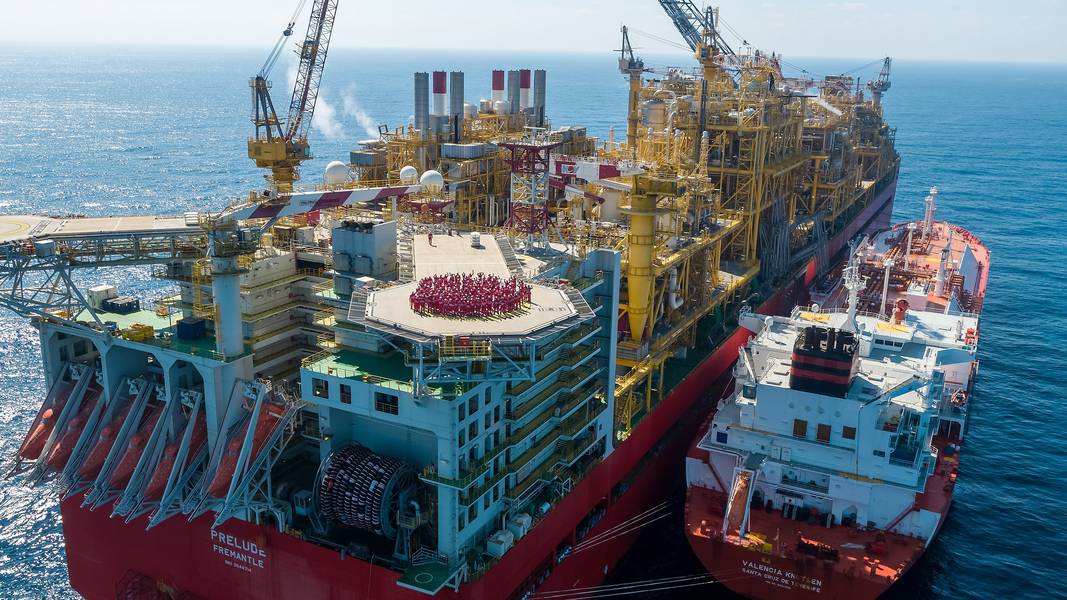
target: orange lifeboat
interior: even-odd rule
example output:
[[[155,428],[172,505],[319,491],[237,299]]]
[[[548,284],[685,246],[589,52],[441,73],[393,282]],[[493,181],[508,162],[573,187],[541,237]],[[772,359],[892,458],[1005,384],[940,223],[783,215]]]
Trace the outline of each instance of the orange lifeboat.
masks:
[[[182,439],[181,435],[165,448],[159,463],[145,491],[144,499],[156,501],[161,499],[174,464]],[[191,438],[185,466],[189,464],[206,442],[207,434],[206,421],[201,413],[194,427]]]
[[[248,423],[246,423],[238,434],[234,435],[230,441],[209,488],[209,494],[217,498],[226,494],[231,483],[244,439],[247,432]],[[253,445],[248,460],[253,461],[262,449],[266,439],[274,429],[282,415],[282,408],[269,403],[263,403],[260,409],[253,437]]]
[[[63,384],[67,387],[59,393],[53,404],[40,412],[20,446],[19,455],[25,460],[35,460],[39,458],[61,412],[66,403],[73,388],[73,384]]]
[[[52,447],[49,452],[46,462],[49,468],[55,471],[60,471],[66,466],[89,418],[97,404],[101,393],[100,389],[95,387],[88,390],[76,415],[69,420],[63,432]]]
[[[113,446],[118,432],[128,416],[133,404],[132,399],[113,420],[102,428],[89,454],[79,469],[79,476],[86,479],[95,479],[99,473],[109,453]]]
[[[157,422],[162,414],[162,408],[157,406],[149,409],[149,414],[144,418],[140,427],[130,438],[128,445],[119,462],[111,473],[110,484],[114,488],[126,487],[145,449],[146,445]]]

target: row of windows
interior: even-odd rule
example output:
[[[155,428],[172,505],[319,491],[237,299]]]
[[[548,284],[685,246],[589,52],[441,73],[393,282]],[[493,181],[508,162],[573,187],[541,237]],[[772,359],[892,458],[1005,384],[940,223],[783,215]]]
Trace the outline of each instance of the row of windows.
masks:
[[[381,392],[376,392],[374,406],[377,411],[388,414],[397,415],[399,411],[399,397],[394,395]],[[312,378],[312,394],[316,397],[329,399],[330,395],[329,384],[328,380],[317,378]],[[352,402],[352,387],[348,384],[339,384],[339,399],[342,404],[350,405]]]
[[[816,429],[816,440],[820,442],[829,443],[831,436],[831,425],[819,423]],[[807,438],[808,421],[801,419],[794,419],[793,436],[799,438]],[[856,436],[856,428],[849,426],[842,426],[841,435],[844,439],[854,440]]]
[[[463,422],[468,416],[474,416],[479,409],[480,399],[480,395],[473,395],[465,404],[460,402],[457,409],[458,413],[458,421]],[[488,386],[485,390],[485,400],[484,405],[489,406],[492,402],[492,388]],[[497,421],[499,418],[499,406],[495,410]]]
[[[462,511],[458,516],[457,531],[462,531],[469,522],[474,522],[479,514],[478,502],[473,502],[465,515]],[[487,510],[491,504],[497,502],[500,498],[503,482],[493,486],[491,493],[487,492],[482,497],[482,509]]]

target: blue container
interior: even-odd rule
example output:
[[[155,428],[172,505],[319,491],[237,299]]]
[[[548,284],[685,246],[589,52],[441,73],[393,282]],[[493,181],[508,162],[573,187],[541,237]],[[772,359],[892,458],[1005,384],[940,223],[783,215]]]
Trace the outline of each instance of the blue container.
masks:
[[[176,334],[179,340],[196,340],[203,339],[206,335],[206,324],[205,320],[200,318],[188,317],[177,321],[176,328]]]

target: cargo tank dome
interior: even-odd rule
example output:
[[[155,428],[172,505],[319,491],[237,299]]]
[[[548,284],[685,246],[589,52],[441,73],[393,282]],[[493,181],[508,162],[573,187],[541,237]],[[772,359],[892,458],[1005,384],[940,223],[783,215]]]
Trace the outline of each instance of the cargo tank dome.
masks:
[[[350,170],[347,164],[340,161],[332,161],[325,168],[323,177],[325,185],[340,185],[346,183],[350,177]]]

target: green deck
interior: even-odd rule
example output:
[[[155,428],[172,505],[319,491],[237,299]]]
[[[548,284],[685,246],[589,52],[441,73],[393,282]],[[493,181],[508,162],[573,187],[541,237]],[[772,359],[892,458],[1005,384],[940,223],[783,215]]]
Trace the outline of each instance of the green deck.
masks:
[[[363,381],[384,387],[410,393],[412,389],[412,369],[404,363],[403,355],[395,352],[387,355],[345,349],[333,354],[328,355],[315,362],[305,365],[307,369],[324,374],[350,379]]]
[[[217,360],[221,358],[216,351],[216,341],[214,335],[208,335],[198,340],[178,340],[176,333],[176,324],[180,317],[178,313],[172,314],[167,317],[161,317],[151,310],[142,310],[124,314],[115,313],[98,310],[97,315],[104,322],[115,322],[119,330],[126,329],[136,324],[148,325],[154,328],[156,336],[150,340],[139,342],[179,352],[193,356],[198,356]],[[95,323],[88,311],[81,311],[74,320],[86,323]]]
[[[447,565],[435,562],[432,562],[420,565],[413,565],[406,570],[398,581],[399,585],[427,593],[433,595],[440,591],[445,585],[452,573]]]

